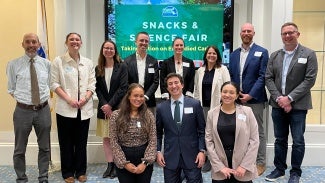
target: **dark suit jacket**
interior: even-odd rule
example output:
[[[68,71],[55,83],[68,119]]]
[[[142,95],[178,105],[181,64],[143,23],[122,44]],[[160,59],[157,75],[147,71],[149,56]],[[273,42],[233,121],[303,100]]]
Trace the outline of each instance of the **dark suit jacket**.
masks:
[[[265,87],[265,73],[269,57],[268,52],[265,48],[259,46],[254,43],[250,49],[244,67],[242,75],[242,91],[244,94],[248,94],[253,97],[248,103],[261,103],[267,101],[267,97]],[[241,48],[239,48],[232,52],[230,56],[229,69],[230,76],[232,81],[240,85],[240,56]]]
[[[146,103],[148,107],[155,107],[156,105],[155,97],[155,93],[158,87],[159,83],[159,72],[157,59],[148,54],[147,53],[146,59],[145,74],[144,85],[145,95],[149,97],[149,99]],[[128,69],[128,82],[129,84],[133,83],[137,83],[139,82],[137,65],[136,54],[134,53],[126,58],[124,61],[127,65]],[[149,73],[147,69],[152,68],[154,69],[154,73]]]
[[[183,94],[186,95],[186,92],[191,92],[193,95],[194,86],[195,68],[193,60],[187,58],[183,56],[182,58],[182,62],[190,64],[189,65],[189,67],[185,67],[183,63],[183,75],[184,83]],[[175,63],[174,60],[174,56],[171,57],[163,61],[160,66],[161,69],[160,74],[160,86],[161,94],[166,93],[168,93],[167,88],[165,81],[166,76],[170,73],[176,73]]]
[[[108,104],[112,107],[112,111],[117,109],[120,102],[126,93],[128,87],[127,76],[127,66],[123,63],[115,63],[113,69],[110,85],[110,89],[108,92],[105,77],[106,76],[97,76],[98,70],[98,65],[95,69],[96,75],[96,92],[98,99],[97,118],[104,119],[105,119],[105,116],[102,110],[100,109],[102,105]]]
[[[265,76],[266,80],[266,85],[271,95],[269,103],[273,107],[279,107],[276,101],[277,97],[282,95],[287,96],[287,95],[291,96],[293,100],[292,105],[293,109],[307,110],[312,108],[311,91],[310,90],[314,84],[317,76],[318,67],[317,58],[315,52],[312,50],[299,44],[290,64],[288,70],[286,81],[285,93],[282,94],[281,84],[282,80],[282,73],[283,63],[285,52],[281,49],[272,53],[269,60]]]
[[[171,110],[171,99],[167,100],[157,105],[156,115],[157,135],[157,150],[161,152],[162,144],[162,139],[164,134],[164,157],[166,164],[166,168],[171,169],[176,169],[178,165],[182,153],[182,155],[186,168],[191,169],[198,167],[195,160],[200,150],[206,149],[205,144],[205,121],[204,117],[203,110],[199,101],[195,99],[187,97],[184,97],[184,108],[191,108],[193,109],[192,113],[187,113],[183,112],[182,123],[180,130],[179,131],[175,122],[174,122]]]

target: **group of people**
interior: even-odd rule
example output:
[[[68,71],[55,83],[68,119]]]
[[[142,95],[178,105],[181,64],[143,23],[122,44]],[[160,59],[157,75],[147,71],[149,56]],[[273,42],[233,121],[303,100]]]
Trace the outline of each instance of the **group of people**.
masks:
[[[222,64],[222,57],[217,47],[208,45],[203,56],[203,65],[196,72],[193,60],[183,56],[185,44],[182,38],[176,37],[172,43],[174,55],[160,63],[160,72],[157,59],[146,53],[150,42],[148,32],[139,32],[136,37],[136,52],[122,61],[115,43],[109,40],[104,42],[101,47],[98,60],[98,64],[95,68],[92,61],[84,57],[79,53],[82,43],[81,35],[74,33],[68,33],[65,42],[68,51],[63,55],[57,57],[51,62],[38,56],[36,51],[40,46],[37,34],[29,33],[24,35],[22,45],[25,50],[25,55],[8,63],[7,71],[8,81],[8,93],[12,95],[17,103],[13,116],[15,137],[14,166],[17,176],[16,182],[27,182],[25,155],[30,130],[34,127],[39,147],[38,163],[39,169],[39,182],[48,183],[48,170],[50,158],[50,142],[51,116],[48,102],[50,90],[57,94],[55,109],[60,150],[62,178],[68,183],[87,181],[87,142],[90,119],[93,115],[93,102],[92,95],[96,93],[98,98],[96,135],[102,137],[104,152],[108,168],[104,171],[103,178],[111,178],[118,177],[119,182],[124,183],[136,182],[143,183],[150,182],[155,162],[163,168],[164,182],[179,183],[185,178],[188,183],[198,183],[203,182],[201,171],[211,171],[212,182],[251,182],[265,171],[266,159],[266,142],[263,113],[267,100],[266,87],[270,93],[269,103],[272,107],[272,117],[274,126],[275,146],[274,169],[265,179],[269,181],[274,181],[283,176],[287,167],[286,161],[288,145],[288,135],[290,129],[293,140],[291,159],[290,182],[298,182],[302,172],[301,167],[305,149],[304,135],[307,110],[312,108],[310,88],[314,85],[317,74],[317,60],[315,52],[297,43],[300,34],[296,24],[289,22],[281,26],[281,35],[284,47],[268,56],[268,51],[252,41],[255,34],[253,24],[247,23],[242,25],[240,34],[242,45],[231,53],[228,67]],[[156,105],[155,93],[160,83],[162,101]]]

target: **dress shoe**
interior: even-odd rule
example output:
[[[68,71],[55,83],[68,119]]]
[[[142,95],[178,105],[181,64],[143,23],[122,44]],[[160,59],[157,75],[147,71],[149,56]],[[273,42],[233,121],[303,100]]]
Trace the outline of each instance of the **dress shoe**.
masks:
[[[74,183],[75,181],[74,177],[69,177],[65,179],[64,178],[65,183]]]
[[[82,175],[78,177],[78,181],[81,182],[86,182],[87,180],[87,176],[86,175]]]
[[[262,175],[265,171],[266,170],[266,166],[264,165],[255,165],[257,166],[258,176]]]
[[[112,170],[110,174],[110,178],[113,179],[116,177],[117,177],[116,171],[116,167],[117,168],[115,164],[113,162],[113,165]]]
[[[48,183],[48,180],[42,180],[40,181],[38,182],[40,183]]]

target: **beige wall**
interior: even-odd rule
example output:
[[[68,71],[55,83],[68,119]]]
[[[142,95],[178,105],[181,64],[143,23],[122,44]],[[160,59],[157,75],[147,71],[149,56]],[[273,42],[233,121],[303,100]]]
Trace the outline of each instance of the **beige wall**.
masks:
[[[21,45],[23,35],[26,33],[31,32],[37,33],[37,4],[41,0],[21,0],[17,1],[7,0],[1,0],[0,23],[0,66],[1,70],[0,75],[0,97],[1,105],[0,116],[1,120],[0,127],[1,131],[13,131],[12,118],[13,111],[15,107],[15,101],[7,92],[7,85],[6,68],[8,61],[18,57],[24,54],[24,51]],[[54,47],[53,36],[53,17],[53,0],[46,0],[47,14],[48,18],[49,40],[50,45],[49,46],[50,49]],[[56,53],[50,53],[50,57]]]
[[[323,83],[325,75],[323,72],[324,68],[324,64],[325,28],[325,4],[323,0],[316,0],[308,1],[308,3],[304,0],[295,0],[293,10],[293,20],[298,26],[301,34],[299,40],[302,44],[316,51],[318,62],[318,73],[315,85],[312,89],[313,109],[308,112],[307,119],[307,124],[325,124],[325,119],[320,115],[325,113],[325,100],[324,83]]]

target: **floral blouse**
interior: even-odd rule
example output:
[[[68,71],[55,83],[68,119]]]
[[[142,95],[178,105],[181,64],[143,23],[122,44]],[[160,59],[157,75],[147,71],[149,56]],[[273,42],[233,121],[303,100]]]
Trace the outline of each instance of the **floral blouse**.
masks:
[[[120,110],[117,110],[112,113],[110,120],[110,131],[109,133],[110,137],[110,141],[112,148],[115,163],[118,168],[123,169],[126,164],[131,161],[127,160],[121,146],[130,147],[137,147],[148,143],[148,145],[143,156],[142,161],[147,161],[148,163],[152,163],[156,160],[157,147],[157,143],[156,126],[155,119],[152,113],[148,109],[147,113],[149,113],[150,119],[148,123],[149,127],[149,133],[147,133],[145,129],[141,127],[143,122],[138,119],[140,118],[131,118],[131,121],[129,122],[128,131],[125,133],[119,133],[117,130],[116,121],[119,115]]]

